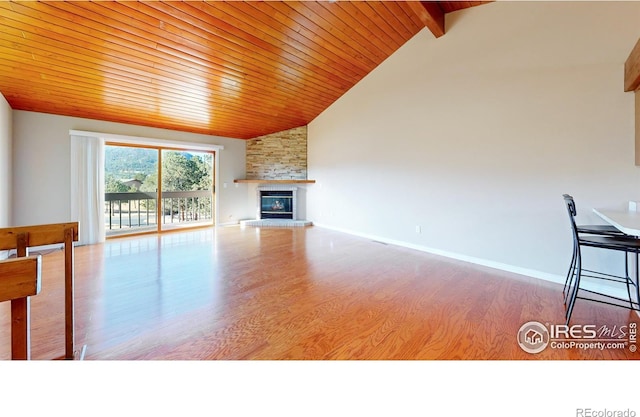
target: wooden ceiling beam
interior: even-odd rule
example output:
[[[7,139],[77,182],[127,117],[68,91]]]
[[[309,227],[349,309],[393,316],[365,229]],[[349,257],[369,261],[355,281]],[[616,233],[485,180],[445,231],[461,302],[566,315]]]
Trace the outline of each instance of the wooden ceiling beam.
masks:
[[[419,18],[426,28],[427,27],[437,39],[445,34],[445,14],[444,12],[437,2],[427,1],[408,1],[407,4]]]
[[[625,67],[624,92],[634,91],[640,87],[640,41],[639,39],[625,63]]]

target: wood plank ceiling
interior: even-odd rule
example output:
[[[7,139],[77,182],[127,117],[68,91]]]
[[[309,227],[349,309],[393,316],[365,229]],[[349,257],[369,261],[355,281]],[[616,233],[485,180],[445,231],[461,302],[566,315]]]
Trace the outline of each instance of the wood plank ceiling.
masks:
[[[241,1],[177,2],[155,1],[75,1],[1,2],[0,6],[0,91],[13,109],[56,114],[245,139],[306,125],[412,37],[426,26],[437,36],[444,34],[444,14],[487,2],[336,1]]]

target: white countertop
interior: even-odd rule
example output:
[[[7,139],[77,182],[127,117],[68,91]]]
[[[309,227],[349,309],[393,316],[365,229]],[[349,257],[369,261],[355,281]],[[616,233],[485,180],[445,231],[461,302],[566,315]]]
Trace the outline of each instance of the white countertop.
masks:
[[[593,212],[605,221],[617,228],[627,235],[640,236],[640,212],[638,211],[603,209],[595,209],[594,207]]]

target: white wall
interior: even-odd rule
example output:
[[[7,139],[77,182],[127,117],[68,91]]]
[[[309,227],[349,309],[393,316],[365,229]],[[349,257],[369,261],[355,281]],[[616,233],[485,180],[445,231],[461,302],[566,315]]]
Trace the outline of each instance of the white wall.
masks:
[[[14,196],[13,206],[14,214],[13,221],[15,225],[28,225],[70,221],[70,147],[69,130],[79,130],[160,139],[178,142],[207,143],[225,146],[220,155],[217,196],[219,207],[218,220],[220,224],[235,222],[248,217],[251,212],[248,207],[246,189],[231,187],[223,187],[224,182],[232,184],[234,178],[245,178],[245,144],[243,140],[122,124],[24,111],[13,111],[14,134],[13,138],[14,154],[13,178]]]
[[[422,31],[309,125],[309,178],[318,182],[308,190],[307,215],[315,224],[554,280],[562,280],[572,254],[569,222],[561,194],[570,193],[576,198],[579,222],[600,222],[590,210],[594,207],[624,207],[627,200],[640,200],[640,168],[634,166],[634,94],[623,92],[623,64],[640,36],[640,2],[498,2],[447,15],[447,34],[436,40],[427,29]],[[586,266],[622,266],[620,257],[592,255]]]
[[[12,177],[12,110],[5,98],[0,93],[0,227],[7,227],[11,225]]]

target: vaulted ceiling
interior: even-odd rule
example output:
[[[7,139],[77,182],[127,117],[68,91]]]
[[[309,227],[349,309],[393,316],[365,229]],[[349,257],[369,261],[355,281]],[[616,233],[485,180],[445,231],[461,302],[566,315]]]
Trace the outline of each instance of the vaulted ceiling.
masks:
[[[426,27],[437,37],[444,35],[444,20],[447,13],[487,2],[352,1],[202,1],[180,2],[156,1],[74,1],[10,2],[0,1],[0,91],[13,109],[57,114],[245,139],[306,125],[412,37]]]

